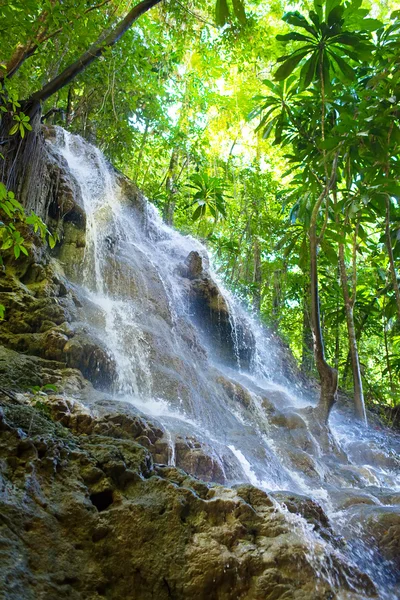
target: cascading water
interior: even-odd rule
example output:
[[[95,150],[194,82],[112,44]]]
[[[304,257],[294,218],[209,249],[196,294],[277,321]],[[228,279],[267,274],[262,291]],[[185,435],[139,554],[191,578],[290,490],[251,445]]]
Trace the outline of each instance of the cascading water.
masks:
[[[381,599],[400,598],[399,581],[390,562],[386,564],[375,549],[357,540],[357,513],[348,508],[357,495],[362,497],[361,506],[394,510],[396,492],[400,492],[399,459],[400,440],[389,432],[367,431],[353,422],[346,412],[334,411],[331,421],[333,438],[326,432],[318,434],[305,407],[313,403],[293,377],[285,374],[285,353],[269,334],[218,283],[217,312],[225,304],[228,312],[223,336],[221,321],[214,324],[214,338],[208,335],[188,298],[189,277],[181,275],[190,253],[196,252],[207,265],[208,259],[206,249],[193,238],[184,236],[163,224],[155,208],[144,200],[139,211],[123,192],[118,175],[106,161],[100,151],[78,137],[57,128],[56,149],[64,158],[80,190],[86,214],[86,244],[83,262],[71,277],[83,304],[81,319],[102,338],[117,366],[117,377],[113,392],[116,397],[131,403],[147,415],[157,418],[164,428],[171,447],[170,462],[175,463],[174,439],[177,434],[190,436],[206,446],[217,460],[228,483],[247,481],[266,490],[286,490],[314,497],[329,515],[336,532],[346,537],[348,558],[369,574],[378,587]],[[327,544],[298,517],[293,518],[294,527],[303,527],[315,562],[320,561],[321,577],[329,577],[328,570],[316,548]],[[225,344],[231,347],[233,360],[229,361],[221,350]],[[251,344],[251,360],[244,360]]]

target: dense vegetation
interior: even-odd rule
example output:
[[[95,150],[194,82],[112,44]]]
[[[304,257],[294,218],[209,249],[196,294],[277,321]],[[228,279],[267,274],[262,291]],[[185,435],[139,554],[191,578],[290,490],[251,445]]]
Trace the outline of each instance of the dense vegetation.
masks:
[[[338,372],[340,386],[354,394],[357,415],[364,420],[364,396],[368,405],[393,408],[400,404],[400,295],[397,271],[400,258],[399,159],[400,130],[398,102],[400,95],[400,13],[390,1],[377,3],[332,0],[292,5],[278,1],[198,0],[189,2],[144,0],[135,6],[121,0],[45,0],[1,0],[2,62],[1,95],[3,142],[18,138],[18,144],[33,134],[31,125],[40,107],[43,122],[60,124],[96,143],[117,167],[131,177],[158,206],[166,222],[205,240],[230,287],[288,342],[304,374],[319,374],[323,383],[321,414],[326,419],[335,396]],[[16,258],[25,250],[17,224],[25,219],[46,237],[46,227],[34,216],[26,217],[13,194],[13,181],[8,177],[0,189],[2,251],[13,247]]]

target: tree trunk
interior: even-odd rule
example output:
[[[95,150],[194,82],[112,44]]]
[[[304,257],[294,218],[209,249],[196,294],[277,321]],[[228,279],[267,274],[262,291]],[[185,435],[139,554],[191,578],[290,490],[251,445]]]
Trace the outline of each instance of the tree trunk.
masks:
[[[64,71],[49,82],[41,89],[34,93],[29,99],[31,103],[43,102],[70,82],[89,65],[97,58],[101,56],[106,49],[114,45],[120,39],[139,17],[161,2],[163,0],[142,0],[140,3],[133,7],[121,21],[104,38],[101,34],[96,42],[73,63],[67,67]]]
[[[301,372],[305,375],[309,376],[311,374],[313,365],[313,340],[311,324],[310,307],[311,286],[309,281],[307,281],[304,286],[303,293],[303,305],[302,344]]]
[[[258,238],[255,235],[253,249],[254,247],[254,256],[253,279],[254,288],[253,297],[253,306],[257,313],[261,312],[260,311],[261,305],[261,293],[262,281],[261,258],[261,250]]]
[[[348,334],[349,347],[351,358],[354,389],[354,400],[355,410],[357,418],[365,424],[367,424],[360,367],[353,313],[354,302],[355,298],[350,296],[348,287],[347,274],[344,255],[344,245],[341,241],[339,244],[339,261],[340,275],[342,287]]]
[[[280,309],[281,299],[281,288],[282,270],[278,269],[273,272],[273,286],[272,309],[272,316],[274,324],[278,327]]]
[[[400,322],[400,293],[394,261],[393,251],[391,239],[390,224],[390,199],[389,195],[386,195],[386,209],[385,226],[386,242],[389,260],[390,271],[392,282],[393,288],[395,295],[396,304],[398,321]]]
[[[315,215],[314,222],[311,223],[310,232],[311,293],[311,319],[314,349],[314,356],[317,370],[320,377],[321,386],[319,402],[315,410],[315,412],[319,419],[325,423],[328,421],[331,409],[336,401],[338,378],[337,371],[326,363],[320,315],[318,277],[318,269],[317,254],[318,242],[316,228],[316,218],[318,213],[314,208]]]
[[[137,161],[136,165],[135,170],[134,180],[137,185],[138,183],[139,172],[143,156],[144,150],[147,140],[150,125],[148,120],[146,120],[145,130],[144,131],[141,142]]]
[[[311,290],[311,322],[313,339],[315,364],[320,377],[321,386],[319,403],[315,409],[315,414],[322,422],[327,423],[332,407],[336,401],[338,380],[338,372],[326,362],[321,322],[319,296],[318,273],[318,251],[319,239],[317,235],[317,223],[319,212],[323,202],[328,196],[336,180],[338,154],[335,155],[332,165],[330,177],[315,204],[312,212],[309,231],[310,247],[310,268]]]
[[[173,225],[174,216],[177,190],[176,185],[176,173],[178,164],[179,156],[179,149],[175,146],[172,151],[169,167],[168,174],[166,180],[166,188],[168,196],[166,203],[164,207],[164,221],[169,225]]]

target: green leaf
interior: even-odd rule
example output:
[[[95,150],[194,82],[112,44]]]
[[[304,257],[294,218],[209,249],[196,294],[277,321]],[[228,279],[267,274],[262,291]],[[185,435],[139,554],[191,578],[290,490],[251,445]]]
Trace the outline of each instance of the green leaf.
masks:
[[[321,245],[321,247],[324,253],[328,260],[332,265],[336,266],[338,262],[338,258],[337,253],[334,247],[325,240],[322,240]]]
[[[316,71],[317,62],[319,54],[319,52],[317,49],[306,62],[303,66],[300,74],[301,86],[302,89],[306,90],[314,79]]]
[[[328,16],[327,23],[328,21],[328,26],[331,27],[336,24],[342,22],[342,20],[344,9],[343,5],[338,4],[340,5],[335,6],[330,12]]]
[[[311,41],[311,38],[302,34],[295,32],[289,32],[291,33],[284,34],[280,34],[276,36],[276,40],[279,41],[285,42],[290,41]]]
[[[375,31],[383,26],[383,23],[377,19],[369,18],[364,18],[361,22],[361,29],[368,32],[372,32]]]
[[[318,34],[312,25],[308,22],[306,18],[297,11],[287,13],[283,16],[283,20],[289,24],[306,29],[310,34],[317,38]]]
[[[332,11],[333,10],[339,5],[341,4],[341,0],[328,0],[326,1],[325,10],[326,19],[327,21],[329,20],[329,16]]]
[[[41,390],[44,391],[52,391],[56,392],[58,389],[56,385],[52,384],[47,384],[43,386],[42,386]]]
[[[221,27],[223,26],[229,21],[230,15],[229,6],[228,8],[227,0],[217,0],[216,5],[216,24]]]
[[[344,32],[334,37],[332,41],[342,44],[354,47],[357,47],[360,42],[360,36],[354,33]]]
[[[355,73],[353,69],[349,66],[347,62],[334,52],[330,52],[330,55],[332,59],[336,62],[340,70],[343,74],[346,79],[350,81],[354,81],[355,79]]]
[[[317,15],[320,22],[323,21],[323,10],[324,0],[314,0],[314,2],[313,3],[316,15]]]
[[[19,125],[18,123],[13,125],[9,132],[9,135],[13,135],[18,131]]]
[[[50,248],[53,249],[55,247],[56,243],[56,239],[53,235],[49,234],[48,239]]]
[[[274,77],[277,81],[281,81],[287,78],[294,70],[298,65],[303,58],[309,53],[308,49],[294,55],[293,55],[282,64],[275,73]]]
[[[194,221],[198,220],[203,213],[204,208],[206,208],[202,205],[199,205],[194,212],[192,216],[192,220]]]
[[[240,23],[245,24],[246,22],[246,15],[244,7],[242,0],[232,0],[233,9],[236,17]]]

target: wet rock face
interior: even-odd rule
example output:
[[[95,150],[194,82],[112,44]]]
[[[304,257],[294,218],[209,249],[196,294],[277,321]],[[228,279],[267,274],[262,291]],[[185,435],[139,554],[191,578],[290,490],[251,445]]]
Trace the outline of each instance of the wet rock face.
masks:
[[[320,505],[310,498],[309,497],[291,492],[281,491],[276,492],[272,492],[271,495],[273,497],[291,513],[294,514],[300,515],[318,531],[325,539],[332,540],[333,538],[333,532],[327,517]]]
[[[0,272],[0,288],[1,302],[5,307],[6,311],[0,332],[1,357],[8,356],[4,369],[4,382],[9,381],[10,388],[22,391],[34,385],[42,385],[48,382],[48,378],[59,379],[57,372],[68,368],[80,370],[83,375],[96,386],[101,388],[111,386],[116,376],[116,369],[114,361],[101,341],[87,329],[73,322],[77,315],[76,308],[76,299],[67,281],[56,273],[54,266],[47,259],[37,264],[34,256],[19,260],[16,264],[10,261],[5,272]],[[7,355],[7,351],[15,352]],[[34,363],[37,367],[32,369]]]
[[[220,462],[212,456],[212,451],[204,449],[199,441],[192,437],[185,437],[177,436],[174,443],[175,449],[175,456],[176,466],[182,469],[189,474],[199,477],[205,481],[221,483],[225,483],[225,476]]]
[[[132,438],[139,424],[117,415],[106,433],[103,417],[94,418],[84,434],[67,429],[42,410],[0,398],[0,590],[7,600],[63,599],[84,600],[129,598],[133,600],[214,600],[266,600],[318,600],[336,597],[337,590],[318,571],[310,556],[308,544],[282,511],[278,511],[269,495],[249,485],[242,485],[233,490],[202,482],[173,467],[154,465],[148,450]],[[374,589],[367,577],[346,566],[337,555],[331,554],[328,559],[331,581],[336,581],[341,590],[341,598],[364,600],[374,596]],[[104,410],[109,412],[110,406],[105,402]]]
[[[188,280],[187,289],[191,310],[199,327],[211,341],[212,345],[216,349],[218,356],[223,362],[235,366],[239,363],[242,368],[249,368],[255,348],[255,343],[253,336],[244,319],[238,319],[234,320],[227,302],[217,285],[213,280],[208,270],[208,266],[198,252],[192,251],[188,256],[185,263],[180,269],[180,275]]]
[[[400,571],[400,514],[398,506],[385,506],[368,504],[363,504],[351,507],[352,517],[348,524],[355,526],[359,531],[362,539],[373,546],[378,548],[381,556],[384,560],[392,561],[396,566],[398,574]]]

